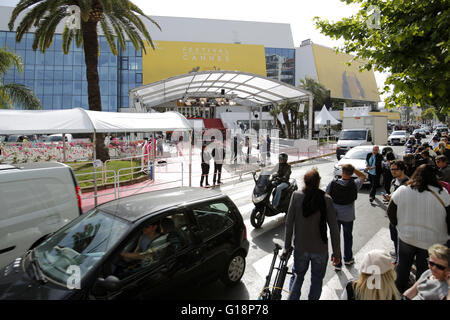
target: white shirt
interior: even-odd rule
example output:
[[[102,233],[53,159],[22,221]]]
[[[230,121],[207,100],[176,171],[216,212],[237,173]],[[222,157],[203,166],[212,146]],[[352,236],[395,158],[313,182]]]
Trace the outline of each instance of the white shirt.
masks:
[[[426,250],[435,243],[443,244],[448,240],[446,218],[446,210],[439,200],[430,191],[419,192],[409,186],[400,186],[393,194],[391,199],[397,206],[397,228],[400,240],[408,244]],[[434,191],[440,198],[446,206],[450,205],[450,196],[444,188],[439,194],[437,187],[429,186],[429,189]]]

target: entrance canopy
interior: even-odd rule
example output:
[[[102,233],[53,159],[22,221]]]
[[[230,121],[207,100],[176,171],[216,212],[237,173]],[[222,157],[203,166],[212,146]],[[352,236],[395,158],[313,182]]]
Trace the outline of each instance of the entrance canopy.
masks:
[[[179,99],[186,99],[190,97],[223,97],[234,100],[240,104],[255,106],[260,106],[280,103],[288,99],[293,100],[308,100],[312,93],[276,80],[271,79],[255,74],[247,73],[236,71],[202,71],[204,72],[191,73],[178,76],[159,81],[130,90],[130,108],[134,106],[140,111],[147,111],[146,109]]]
[[[161,131],[192,130],[191,125],[184,116],[177,112],[153,113],[126,113],[104,112],[91,111],[80,108],[74,109],[45,111],[14,110],[0,110],[0,134],[41,134],[64,133],[91,133],[96,132],[100,133],[117,132],[148,132]]]

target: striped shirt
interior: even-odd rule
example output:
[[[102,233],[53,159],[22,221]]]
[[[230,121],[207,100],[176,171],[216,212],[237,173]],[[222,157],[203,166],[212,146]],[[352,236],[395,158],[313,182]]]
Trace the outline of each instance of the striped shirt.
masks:
[[[400,240],[408,244],[426,250],[435,243],[444,244],[448,239],[446,217],[446,210],[439,200],[429,191],[420,192],[416,189],[402,185],[393,194],[391,199],[397,207],[397,228]],[[427,186],[432,190],[441,198],[446,207],[450,205],[450,194],[444,189],[439,193],[438,188],[431,186]]]

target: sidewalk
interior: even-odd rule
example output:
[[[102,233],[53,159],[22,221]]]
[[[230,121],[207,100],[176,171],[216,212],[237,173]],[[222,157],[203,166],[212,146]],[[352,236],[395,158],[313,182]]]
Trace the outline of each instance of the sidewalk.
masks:
[[[154,181],[150,180],[150,175],[148,180],[136,184],[103,190],[97,191],[97,205],[119,198],[145,192],[184,186],[189,186],[189,148],[182,148],[182,156],[163,158],[157,158],[158,163],[156,164],[154,172]],[[238,161],[238,164],[230,163],[226,157],[222,172],[221,181],[225,184],[231,180],[238,179],[243,175],[262,168],[258,162],[260,157],[259,152],[254,146],[251,155],[251,160],[249,164]],[[280,147],[279,152],[286,152],[289,156],[289,163],[294,162],[303,161],[335,152],[335,145],[325,145],[319,147],[315,150],[304,150],[284,149]],[[201,165],[200,150],[193,148],[192,153],[192,176],[191,185],[194,187],[200,187],[201,169]],[[94,192],[82,192],[82,205],[83,213],[95,207]],[[271,153],[271,163],[267,157],[267,167],[271,167],[278,163],[278,154]],[[212,186],[214,167],[214,163],[211,159],[208,181]]]

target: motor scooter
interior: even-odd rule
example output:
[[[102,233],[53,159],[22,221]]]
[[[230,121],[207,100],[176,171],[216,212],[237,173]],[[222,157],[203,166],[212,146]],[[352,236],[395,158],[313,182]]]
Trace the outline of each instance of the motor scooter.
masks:
[[[296,180],[291,178],[289,181],[289,186],[285,189],[282,192],[279,204],[277,209],[273,208],[270,198],[274,197],[278,183],[277,179],[279,179],[276,174],[273,174],[269,171],[262,171],[260,175],[257,178],[255,170],[252,174],[255,182],[255,186],[252,195],[252,200],[255,206],[251,213],[250,220],[253,227],[257,229],[261,227],[266,216],[274,216],[280,213],[287,213],[292,193],[298,189]]]

